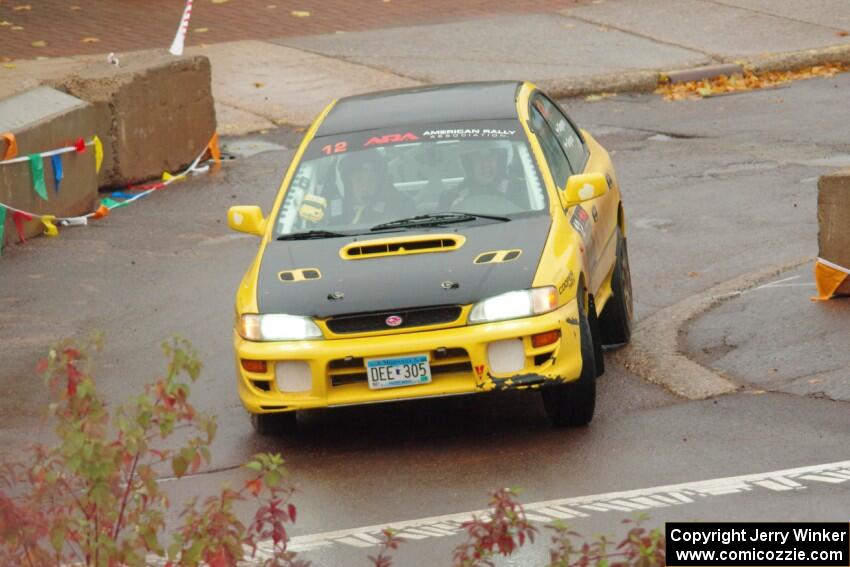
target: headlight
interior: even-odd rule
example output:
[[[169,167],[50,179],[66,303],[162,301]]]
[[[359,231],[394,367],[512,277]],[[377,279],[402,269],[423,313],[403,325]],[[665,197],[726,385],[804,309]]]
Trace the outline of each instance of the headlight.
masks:
[[[321,329],[308,317],[279,314],[243,314],[240,319],[238,332],[242,338],[253,341],[276,341],[313,339],[322,337]]]
[[[510,292],[483,300],[473,306],[468,319],[469,323],[477,323],[497,321],[531,316],[548,312],[558,307],[558,294],[556,289],[553,285],[529,290],[517,291]]]

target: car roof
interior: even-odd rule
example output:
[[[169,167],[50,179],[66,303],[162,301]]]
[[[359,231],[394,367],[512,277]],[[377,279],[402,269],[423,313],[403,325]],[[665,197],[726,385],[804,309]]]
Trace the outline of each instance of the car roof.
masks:
[[[316,133],[316,137],[368,130],[378,130],[417,124],[434,124],[494,119],[517,119],[516,96],[522,83],[515,81],[475,82],[437,85],[384,91],[342,98],[338,100],[319,127]]]

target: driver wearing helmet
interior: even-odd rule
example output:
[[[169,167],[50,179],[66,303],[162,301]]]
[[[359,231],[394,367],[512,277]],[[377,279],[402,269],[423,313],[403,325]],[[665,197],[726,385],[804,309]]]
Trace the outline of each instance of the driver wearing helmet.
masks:
[[[464,168],[467,173],[463,181],[453,189],[448,191],[442,195],[439,201],[439,211],[452,211],[463,205],[464,201],[472,197],[495,195],[511,198],[508,189],[509,182],[506,173],[506,157],[504,149],[491,147],[488,147],[469,153],[463,161]]]
[[[390,181],[386,165],[382,157],[374,150],[367,150],[346,155],[340,163],[340,172],[345,191],[344,200],[346,213],[344,217],[349,224],[383,222],[410,215],[416,211],[414,202],[407,196],[400,193]]]

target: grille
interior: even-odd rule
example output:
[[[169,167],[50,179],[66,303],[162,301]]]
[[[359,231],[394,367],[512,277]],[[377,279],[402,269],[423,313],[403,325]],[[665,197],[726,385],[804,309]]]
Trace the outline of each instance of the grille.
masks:
[[[472,366],[465,348],[451,348],[435,350],[430,353],[431,375],[435,377],[442,374],[472,372]],[[357,357],[349,357],[344,359],[338,359],[330,361],[328,368],[332,386],[336,387],[350,384],[367,383],[367,375],[363,358]]]
[[[329,318],[326,322],[328,329],[335,334],[357,333],[375,331],[383,331],[393,329],[401,329],[449,323],[456,321],[461,315],[461,306],[452,305],[392,311],[346,315]],[[402,317],[402,323],[395,327],[387,326],[386,318],[393,315]]]

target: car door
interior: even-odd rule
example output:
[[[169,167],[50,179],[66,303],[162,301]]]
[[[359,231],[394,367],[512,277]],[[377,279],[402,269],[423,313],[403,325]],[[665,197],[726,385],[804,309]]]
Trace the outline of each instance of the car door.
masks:
[[[589,276],[591,289],[595,293],[601,285],[612,268],[615,260],[615,243],[612,239],[616,233],[618,203],[614,191],[608,191],[605,195],[585,202],[578,207],[584,210],[584,214],[574,211],[570,214],[578,214],[587,219],[587,224],[591,227],[588,245],[588,256],[592,258],[593,267]],[[589,170],[590,154],[586,144],[577,128],[556,104],[538,91],[532,98],[532,105],[539,111],[566,158],[572,174],[599,172],[606,176],[606,171]],[[559,184],[561,190],[566,186]]]

